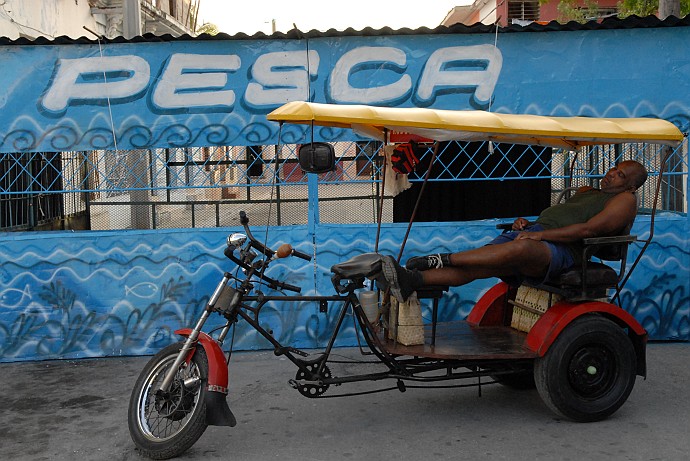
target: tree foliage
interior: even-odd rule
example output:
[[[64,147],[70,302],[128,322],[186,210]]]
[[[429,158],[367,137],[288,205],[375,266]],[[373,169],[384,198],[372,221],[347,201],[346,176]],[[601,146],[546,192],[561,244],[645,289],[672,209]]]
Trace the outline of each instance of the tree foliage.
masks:
[[[197,36],[205,33],[211,35],[217,35],[219,32],[218,26],[212,23],[204,23],[204,24],[198,27],[196,31]]]
[[[599,15],[598,8],[598,3],[594,0],[585,0],[584,5],[578,0],[561,0],[558,5],[557,10],[559,14],[559,22],[564,23],[571,21],[575,21],[584,23],[590,20],[597,19]]]
[[[659,0],[624,0],[619,3],[620,17],[624,17],[632,15],[642,16],[640,17],[656,14],[659,8]],[[683,17],[690,13],[690,0],[679,0],[680,6],[680,16]]]
[[[659,0],[624,0],[619,3],[619,9],[621,13],[621,17],[624,17],[632,15],[643,17],[656,14],[658,12],[659,4]]]
[[[559,13],[559,21],[564,23],[573,20],[579,22],[585,22],[592,20],[599,19],[600,17],[598,4],[596,0],[585,0],[584,3],[578,0],[561,0],[558,5],[557,9]],[[622,0],[618,5],[619,12],[618,16],[622,18],[632,15],[643,17],[657,14],[659,7],[659,0]],[[681,17],[690,14],[690,0],[679,0],[680,4],[680,13]]]

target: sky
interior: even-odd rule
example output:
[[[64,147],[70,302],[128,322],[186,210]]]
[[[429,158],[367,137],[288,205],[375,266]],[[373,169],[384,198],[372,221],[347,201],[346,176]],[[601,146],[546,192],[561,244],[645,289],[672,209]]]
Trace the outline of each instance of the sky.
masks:
[[[452,8],[456,6],[471,4],[473,0],[280,0],[201,0],[198,25],[208,22],[216,24],[220,31],[231,35],[242,32],[251,35],[257,32],[272,33],[272,21],[275,21],[275,31],[286,32],[293,28],[293,22],[302,32],[314,29],[325,31],[331,28],[343,30],[349,27],[360,30],[368,26],[379,29],[387,26],[396,29],[407,27],[414,29],[424,26],[431,28],[438,26]]]

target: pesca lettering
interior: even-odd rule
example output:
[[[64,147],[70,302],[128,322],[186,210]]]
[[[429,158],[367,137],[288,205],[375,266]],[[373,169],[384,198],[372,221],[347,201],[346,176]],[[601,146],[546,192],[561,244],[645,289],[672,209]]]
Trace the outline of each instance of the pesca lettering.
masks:
[[[51,84],[42,99],[41,104],[46,111],[58,113],[64,112],[69,105],[75,105],[82,102],[97,105],[105,104],[109,98],[112,101],[128,100],[144,93],[147,89],[150,78],[150,68],[147,61],[138,56],[110,57],[94,57],[71,59],[59,59],[56,64],[57,70]]]
[[[390,84],[357,88],[350,83],[350,79],[359,69],[370,68],[376,68],[378,72],[385,72],[386,65],[402,70],[406,68],[407,60],[406,55],[402,50],[392,47],[358,47],[343,54],[338,61],[330,75],[329,98],[332,102],[367,104],[376,105],[397,102],[408,96],[412,88],[412,78],[406,74],[401,75],[398,80]]]
[[[300,51],[270,52],[258,57],[252,66],[251,75],[254,81],[248,83],[245,93],[244,100],[250,107],[259,108],[273,108],[283,103],[298,100],[310,100],[313,95],[310,91],[309,81],[317,76],[320,58],[318,52],[310,49],[307,60],[307,53]]]
[[[293,100],[319,99],[308,83],[319,79],[320,55],[316,50],[310,50],[308,55],[303,51],[268,52],[255,59],[248,74],[241,74],[242,61],[238,55],[210,55],[179,53],[172,54],[163,65],[158,78],[152,78],[149,62],[135,55],[63,59],[57,61],[54,76],[40,102],[44,112],[63,115],[70,107],[87,105],[122,104],[150,95],[151,111],[163,113],[185,111],[227,112],[235,109],[237,91],[243,91],[243,101],[249,109],[268,110]],[[428,105],[441,95],[454,92],[472,93],[475,104],[487,104],[494,91],[502,66],[501,50],[492,45],[440,47],[431,53],[419,72],[416,87],[410,74],[408,56],[403,50],[393,47],[357,47],[342,54],[325,77],[325,99],[332,103],[399,104],[411,98],[414,104]]]
[[[439,49],[433,52],[427,61],[420,77],[416,94],[417,99],[426,104],[430,103],[442,92],[455,90],[460,91],[474,88],[473,98],[476,103],[481,106],[488,104],[495,88],[502,66],[502,55],[499,49],[493,45],[483,44],[484,45],[450,47]]]
[[[224,89],[228,82],[228,74],[239,70],[241,65],[240,57],[233,55],[209,55],[187,54],[173,54],[162,72],[160,80],[154,85],[151,101],[154,108],[162,111],[171,110],[186,110],[192,107],[199,107],[208,108],[215,107],[221,110],[231,110],[235,103],[235,91]]]

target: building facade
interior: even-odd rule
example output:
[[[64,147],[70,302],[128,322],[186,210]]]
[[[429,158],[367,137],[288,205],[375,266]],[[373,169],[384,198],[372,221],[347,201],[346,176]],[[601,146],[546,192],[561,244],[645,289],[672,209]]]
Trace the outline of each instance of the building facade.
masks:
[[[460,23],[468,26],[476,23],[491,24],[498,24],[503,27],[513,24],[525,25],[532,22],[547,23],[553,20],[561,19],[558,7],[560,0],[550,0],[544,3],[538,0],[476,0],[470,5],[453,7],[441,24],[447,26]],[[597,0],[598,7],[596,16],[588,19],[597,19],[617,14],[618,10],[617,4],[619,0]],[[582,9],[587,9],[586,2],[582,0],[578,0],[577,4],[581,5]]]
[[[148,33],[159,35],[169,34],[176,36],[187,34],[193,35],[196,28],[197,14],[201,0],[76,0],[72,1],[58,0],[5,0],[0,7],[0,36],[12,39],[26,38],[32,40],[42,36],[51,39],[62,36],[74,38],[85,36],[92,38],[94,34],[100,37],[111,38],[119,36],[131,37]]]

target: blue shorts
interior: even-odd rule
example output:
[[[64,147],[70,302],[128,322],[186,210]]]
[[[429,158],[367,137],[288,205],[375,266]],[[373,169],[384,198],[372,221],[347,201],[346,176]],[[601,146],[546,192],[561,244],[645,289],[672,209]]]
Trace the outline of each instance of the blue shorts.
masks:
[[[539,285],[550,279],[554,279],[574,264],[574,259],[569,249],[566,245],[542,240],[541,242],[549,248],[551,255],[549,267],[545,276],[541,279],[519,276],[501,277],[502,280],[511,285],[516,286],[520,285],[523,281],[527,281],[530,285]],[[500,244],[512,241],[522,232],[533,232],[546,230],[539,224],[534,224],[521,231],[509,231],[501,234],[494,238],[489,244]]]

